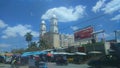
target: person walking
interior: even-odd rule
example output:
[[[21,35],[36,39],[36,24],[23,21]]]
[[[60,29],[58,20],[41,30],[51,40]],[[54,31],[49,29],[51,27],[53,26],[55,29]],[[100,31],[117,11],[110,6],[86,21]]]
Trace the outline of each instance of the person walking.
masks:
[[[14,57],[11,62],[11,68],[19,68],[18,63],[17,64],[18,60],[17,57]]]

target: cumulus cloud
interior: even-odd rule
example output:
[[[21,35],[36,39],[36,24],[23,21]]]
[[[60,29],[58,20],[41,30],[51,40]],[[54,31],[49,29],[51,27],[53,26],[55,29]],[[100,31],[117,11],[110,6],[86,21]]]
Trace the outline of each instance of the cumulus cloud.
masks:
[[[68,8],[64,7],[53,8],[48,10],[47,11],[45,14],[43,14],[41,18],[44,19],[50,19],[52,15],[54,15],[55,14],[60,22],[66,22],[75,21],[83,17],[84,17],[85,13],[85,8],[87,7],[80,5],[77,6],[73,8],[73,7]]]
[[[100,10],[104,5],[106,0],[99,0],[96,4],[92,9],[93,12],[99,12]]]
[[[117,15],[110,20],[120,20],[120,14],[118,15]]]
[[[4,43],[0,44],[0,48],[6,48],[12,45],[6,44],[2,44]]]
[[[92,11],[97,12],[102,11],[107,14],[113,13],[117,11],[118,13],[120,10],[120,3],[119,5],[120,1],[120,0],[112,0],[107,3],[104,3],[108,0],[99,0],[96,4],[92,9]]]
[[[77,30],[79,28],[76,26],[71,26],[70,28],[73,30]]]
[[[0,20],[0,28],[4,28],[5,27],[9,25],[5,24],[3,20]]]
[[[119,11],[120,9],[120,0],[112,0],[106,4],[104,8],[102,8],[102,12],[103,10],[105,14],[106,12],[107,14],[112,13],[116,11]]]
[[[27,32],[31,32],[34,37],[38,37],[39,35],[39,33],[31,30],[31,25],[23,25],[19,24],[19,25],[12,27],[7,27],[7,29],[3,31],[4,36],[3,34],[2,38],[16,37],[19,36],[24,36]]]

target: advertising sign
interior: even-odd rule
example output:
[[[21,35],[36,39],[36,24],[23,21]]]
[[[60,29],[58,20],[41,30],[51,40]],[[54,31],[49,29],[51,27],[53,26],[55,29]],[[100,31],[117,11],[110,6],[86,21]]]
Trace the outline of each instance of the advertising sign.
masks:
[[[93,26],[92,28],[91,26],[77,31],[74,33],[75,40],[79,40],[77,39],[81,40],[79,39],[91,38],[92,36],[93,30]]]

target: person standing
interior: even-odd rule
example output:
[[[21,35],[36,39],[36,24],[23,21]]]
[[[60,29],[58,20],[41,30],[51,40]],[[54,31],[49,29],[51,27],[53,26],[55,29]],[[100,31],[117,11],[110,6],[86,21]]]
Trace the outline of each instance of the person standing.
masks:
[[[16,57],[15,56],[12,60],[11,64],[11,68],[19,68],[18,63],[18,58]]]
[[[40,58],[37,57],[35,63],[36,68],[39,68]]]
[[[29,68],[35,68],[35,60],[33,56],[31,56],[33,55],[29,56],[28,65]]]

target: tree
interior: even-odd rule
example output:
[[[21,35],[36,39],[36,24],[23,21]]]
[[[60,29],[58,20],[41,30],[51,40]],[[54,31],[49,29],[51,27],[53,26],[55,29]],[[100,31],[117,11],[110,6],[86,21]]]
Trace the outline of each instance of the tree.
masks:
[[[46,40],[42,38],[42,39],[39,40],[39,47],[41,50],[50,49],[50,45],[47,40]]]
[[[19,49],[12,49],[11,52],[15,54],[18,53],[19,54],[21,54],[26,51],[22,48]]]
[[[25,38],[28,43],[28,47],[29,47],[32,40],[33,34],[32,36],[31,32],[27,32],[25,35]]]
[[[37,43],[35,42],[31,42],[30,46],[25,50],[28,51],[36,51],[40,49],[37,47]]]

